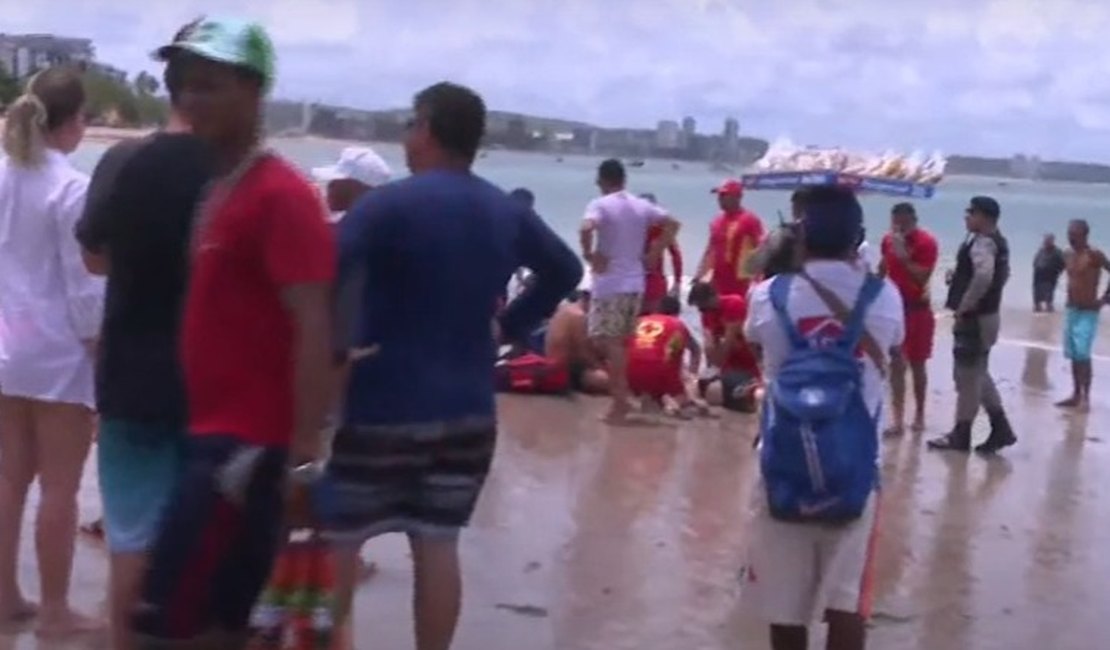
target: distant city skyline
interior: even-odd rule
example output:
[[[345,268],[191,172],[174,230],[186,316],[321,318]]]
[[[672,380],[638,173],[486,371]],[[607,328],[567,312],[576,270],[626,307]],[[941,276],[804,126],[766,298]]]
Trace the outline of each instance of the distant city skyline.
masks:
[[[689,114],[704,126],[736,116],[743,134],[772,140],[784,134],[799,142],[863,149],[934,150],[1001,156],[1025,154],[1106,162],[1110,131],[1110,54],[1103,41],[1110,28],[1110,4],[1094,0],[908,0],[900,4],[871,0],[784,0],[775,3],[732,0],[611,0],[534,0],[497,5],[471,0],[444,3],[437,0],[182,0],[176,3],[132,3],[121,0],[63,0],[53,3],[0,0],[6,32],[46,32],[94,40],[100,60],[130,71],[158,71],[146,56],[183,22],[206,11],[255,17],[271,29],[279,48],[277,96],[375,109],[405,105],[420,86],[446,78],[472,85],[497,109],[583,121],[606,127],[657,128],[660,120],[676,121]]]

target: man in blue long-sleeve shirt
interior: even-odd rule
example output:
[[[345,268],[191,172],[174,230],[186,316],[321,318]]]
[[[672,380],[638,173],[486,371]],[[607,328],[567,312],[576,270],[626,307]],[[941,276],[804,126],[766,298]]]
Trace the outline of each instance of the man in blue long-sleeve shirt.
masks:
[[[351,366],[342,424],[335,438],[327,475],[330,495],[328,535],[341,549],[339,603],[341,614],[349,613],[358,547],[369,538],[386,532],[403,532],[409,536],[415,568],[414,599],[418,650],[447,650],[454,633],[462,596],[456,538],[469,519],[489,468],[495,444],[494,366],[497,343],[491,329],[507,340],[521,340],[579,283],[583,269],[573,252],[528,208],[470,171],[484,131],[486,110],[480,97],[465,87],[440,82],[415,96],[413,119],[408,123],[405,150],[412,177],[383,187],[361,199],[339,225],[340,283],[351,273],[366,272],[351,346],[376,350]],[[536,280],[493,321],[500,297],[513,271],[521,266],[531,269]]]

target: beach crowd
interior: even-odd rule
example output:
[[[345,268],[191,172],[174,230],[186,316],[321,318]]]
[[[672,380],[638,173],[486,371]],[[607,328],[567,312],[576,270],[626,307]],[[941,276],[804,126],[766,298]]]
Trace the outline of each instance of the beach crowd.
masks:
[[[458,545],[489,471],[497,436],[495,392],[591,393],[610,397],[601,426],[626,426],[655,411],[681,418],[719,416],[718,407],[759,418],[761,476],[742,588],[743,602],[767,621],[774,650],[805,649],[811,623],[826,621],[830,650],[864,648],[870,595],[867,578],[878,524],[880,438],[923,431],[936,320],[931,289],[941,250],[910,202],[897,203],[876,252],[867,245],[858,197],[846,187],[801,187],[791,198],[791,219],[770,228],[744,206],[744,184],[728,179],[712,190],[719,208],[686,296],[676,235],[682,222],[653,196],[631,194],[624,164],[606,159],[597,168],[598,197],[584,208],[577,253],[543,222],[527,189],[507,193],[471,172],[485,131],[486,107],[475,91],[445,81],[416,93],[403,147],[411,175],[399,180],[371,148],[349,147],[333,166],[313,170],[326,195],[290,163],[266,147],[261,134],[263,101],[275,80],[274,50],[263,27],[248,21],[204,17],[181,28],[154,56],[163,63],[172,116],[161,132],[112,146],[88,179],[66,159],[83,140],[85,92],[78,72],[61,66],[38,72],[6,113],[0,177],[0,623],[32,622],[43,637],[64,638],[98,630],[103,622],[71,609],[68,598],[77,523],[76,495],[94,435],[110,567],[108,627],[113,648],[245,648],[250,641],[251,615],[292,526],[317,529],[335,560],[337,622],[348,622],[365,541],[391,531],[408,535],[413,563],[415,637],[418,650],[447,650],[453,640],[462,598]],[[1011,263],[997,200],[976,195],[966,205],[967,238],[957,252],[944,305],[953,315],[954,384],[958,397],[951,430],[926,444],[936,450],[971,452],[973,423],[982,408],[991,431],[973,450],[991,455],[1017,442],[988,367]],[[1065,352],[1074,364],[1075,391],[1060,407],[1087,408],[1101,274],[1110,261],[1088,243],[1088,225],[1071,223],[1066,254],[1047,239],[1034,265],[1037,309],[1052,309],[1057,278],[1068,274]],[[30,603],[16,578],[27,490],[37,478],[41,491],[34,528],[42,600]],[[700,341],[681,318],[682,298],[702,316]],[[907,414],[907,374],[915,397],[912,418]]]

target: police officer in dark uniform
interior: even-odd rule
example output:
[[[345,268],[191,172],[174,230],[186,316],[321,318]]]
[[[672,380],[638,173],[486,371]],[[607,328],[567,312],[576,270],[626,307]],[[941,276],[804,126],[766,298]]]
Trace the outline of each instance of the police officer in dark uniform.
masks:
[[[1015,443],[1016,437],[1005,414],[1001,399],[988,368],[990,350],[997,341],[1000,328],[999,311],[1003,290],[1010,274],[1008,242],[998,230],[1000,207],[994,198],[983,196],[972,197],[966,212],[966,223],[969,235],[958,252],[956,269],[950,282],[946,307],[954,312],[954,376],[957,393],[956,424],[952,432],[928,442],[930,449],[970,452],[972,424],[981,405],[988,414],[991,430],[988,440],[974,448],[979,453],[994,453]]]

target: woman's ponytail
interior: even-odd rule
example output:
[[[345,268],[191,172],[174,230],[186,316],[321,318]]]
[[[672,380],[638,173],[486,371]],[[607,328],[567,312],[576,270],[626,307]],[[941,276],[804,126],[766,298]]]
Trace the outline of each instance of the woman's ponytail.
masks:
[[[7,109],[2,141],[4,151],[11,160],[20,166],[27,167],[36,165],[41,161],[45,148],[44,138],[48,115],[46,108],[38,97],[28,91],[14,101]]]

